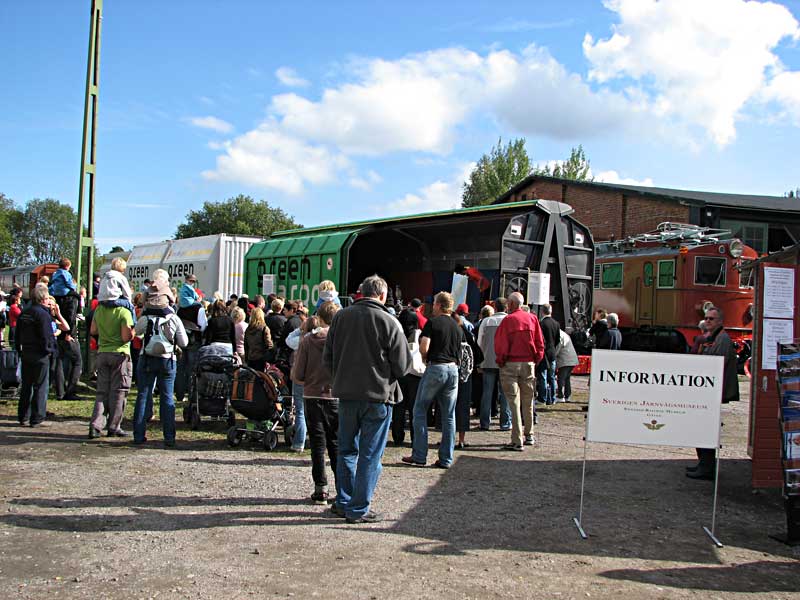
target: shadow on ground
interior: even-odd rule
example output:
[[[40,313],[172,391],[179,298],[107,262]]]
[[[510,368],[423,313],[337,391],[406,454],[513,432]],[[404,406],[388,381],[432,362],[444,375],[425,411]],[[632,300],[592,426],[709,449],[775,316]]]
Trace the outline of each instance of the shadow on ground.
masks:
[[[719,564],[719,558],[701,526],[710,526],[714,483],[690,480],[684,476],[685,461],[661,460],[625,460],[591,461],[587,463],[583,524],[590,539],[582,541],[572,521],[579,509],[581,461],[512,460],[463,454],[426,494],[392,526],[381,531],[425,539],[406,545],[405,551],[422,554],[457,555],[488,548],[524,551]],[[791,558],[791,550],[768,537],[782,526],[783,512],[779,493],[754,495],[750,489],[749,460],[735,460],[722,462],[716,531],[723,543]]]
[[[665,587],[688,589],[702,589],[743,593],[774,592],[797,592],[800,588],[800,574],[797,561],[777,562],[760,561],[756,562],[720,567],[692,567],[648,570],[644,569],[624,569],[601,572],[601,576],[611,579],[630,581]]]

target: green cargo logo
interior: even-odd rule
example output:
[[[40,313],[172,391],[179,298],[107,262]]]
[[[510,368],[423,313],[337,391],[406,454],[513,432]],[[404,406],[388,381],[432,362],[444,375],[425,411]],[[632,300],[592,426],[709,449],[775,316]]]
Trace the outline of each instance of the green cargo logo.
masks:
[[[257,265],[257,276],[260,282],[264,274],[275,274],[275,293],[288,299],[295,300],[301,300],[307,304],[315,304],[319,297],[319,286],[320,274],[315,272],[312,278],[312,261],[306,257],[300,258],[278,258],[267,261],[260,260]],[[315,284],[310,283],[315,279],[317,280]]]

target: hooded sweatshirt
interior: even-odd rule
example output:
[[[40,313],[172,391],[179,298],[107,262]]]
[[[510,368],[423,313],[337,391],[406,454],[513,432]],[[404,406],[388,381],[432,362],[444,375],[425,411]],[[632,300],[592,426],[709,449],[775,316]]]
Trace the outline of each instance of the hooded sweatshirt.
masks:
[[[322,357],[328,333],[328,328],[317,327],[303,337],[294,356],[294,362],[291,373],[292,381],[303,385],[303,398],[313,398],[331,400],[332,396],[330,371],[323,365]]]
[[[325,302],[330,301],[341,307],[341,302],[338,295],[338,292],[334,290],[330,291],[326,290],[320,292],[319,298],[315,306],[315,311],[318,311],[319,309]]]

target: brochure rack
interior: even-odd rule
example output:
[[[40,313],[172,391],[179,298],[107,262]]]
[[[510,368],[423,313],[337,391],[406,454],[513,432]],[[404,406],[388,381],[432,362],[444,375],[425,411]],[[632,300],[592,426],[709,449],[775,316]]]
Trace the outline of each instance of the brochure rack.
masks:
[[[787,533],[783,541],[791,545],[800,545],[800,339],[796,339],[791,343],[778,343],[777,371],[778,387],[780,398],[780,426],[784,485],[783,489],[784,503],[787,516]]]

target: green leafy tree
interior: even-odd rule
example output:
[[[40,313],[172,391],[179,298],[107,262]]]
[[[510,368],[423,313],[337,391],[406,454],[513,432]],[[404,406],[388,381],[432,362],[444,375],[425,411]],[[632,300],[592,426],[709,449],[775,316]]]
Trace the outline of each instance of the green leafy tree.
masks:
[[[57,262],[61,256],[70,257],[74,260],[75,254],[75,229],[77,221],[77,216],[75,211],[71,206],[63,204],[51,198],[45,199],[34,199],[28,202],[24,211],[24,228],[20,233],[20,238],[27,245],[29,258],[35,263]]]
[[[301,227],[292,217],[279,208],[272,207],[265,201],[256,201],[247,195],[239,195],[224,202],[205,202],[201,210],[189,212],[185,223],[179,225],[175,234],[176,239],[218,234],[247,235],[267,237],[276,231]]]
[[[114,246],[110,249],[109,254],[117,253],[126,252],[126,250],[120,246]]]
[[[565,161],[556,162],[554,165],[537,165],[533,171],[533,175],[550,176],[558,178],[582,181],[592,181],[590,164],[581,145],[576,148],[571,148],[570,157]]]
[[[19,250],[18,234],[22,226],[22,216],[21,212],[15,205],[12,199],[0,192],[0,266],[9,266],[14,264],[16,259],[16,255]]]
[[[484,154],[479,160],[476,166],[471,173],[468,181],[463,184],[462,207],[468,207],[486,205],[491,203],[510,189],[531,174],[531,163],[525,147],[525,139],[518,138],[503,146],[501,138],[488,155]]]

